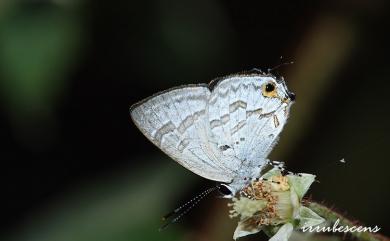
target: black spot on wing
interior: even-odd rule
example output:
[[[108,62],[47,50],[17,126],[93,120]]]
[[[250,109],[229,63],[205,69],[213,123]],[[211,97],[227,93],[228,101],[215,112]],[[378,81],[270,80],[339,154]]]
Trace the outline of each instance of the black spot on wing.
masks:
[[[224,146],[220,146],[219,149],[223,151],[225,151],[230,148],[232,148],[228,145],[222,145]]]

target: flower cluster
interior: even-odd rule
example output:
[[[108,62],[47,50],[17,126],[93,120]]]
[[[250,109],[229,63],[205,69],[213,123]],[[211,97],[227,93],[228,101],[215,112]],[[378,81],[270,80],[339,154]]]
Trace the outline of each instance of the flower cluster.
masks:
[[[240,220],[233,236],[234,239],[259,232],[261,229],[268,234],[275,234],[269,241],[277,241],[288,240],[294,228],[299,229],[306,227],[315,226],[324,222],[324,219],[308,208],[302,205],[302,199],[305,194],[315,179],[315,176],[311,174],[303,174],[283,176],[278,169],[275,168],[264,174],[260,180],[253,182],[241,190],[238,197],[233,198],[231,203],[227,204],[231,207],[230,213],[230,217],[239,217]]]

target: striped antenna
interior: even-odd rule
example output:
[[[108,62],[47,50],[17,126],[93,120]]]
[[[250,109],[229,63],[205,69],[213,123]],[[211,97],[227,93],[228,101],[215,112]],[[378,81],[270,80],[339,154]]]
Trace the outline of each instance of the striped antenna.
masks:
[[[165,221],[177,214],[177,216],[173,218],[159,228],[159,231],[161,231],[168,227],[171,224],[175,223],[180,219],[194,207],[205,197],[214,191],[218,189],[218,186],[215,186],[204,191],[193,198],[187,202],[162,217],[163,221]],[[179,212],[185,208],[186,208],[183,212]]]

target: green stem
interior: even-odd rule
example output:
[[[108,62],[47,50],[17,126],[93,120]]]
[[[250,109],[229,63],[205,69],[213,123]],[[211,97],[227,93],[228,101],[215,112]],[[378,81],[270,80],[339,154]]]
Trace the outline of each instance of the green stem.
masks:
[[[331,209],[327,207],[322,204],[315,202],[308,202],[307,206],[319,215],[326,219],[328,221],[333,223],[337,220],[339,220],[339,226],[346,226],[350,227],[352,226],[356,226],[356,220],[355,222],[351,220]],[[359,240],[366,241],[382,241],[389,240],[389,238],[379,234],[368,232],[349,232],[351,235]]]

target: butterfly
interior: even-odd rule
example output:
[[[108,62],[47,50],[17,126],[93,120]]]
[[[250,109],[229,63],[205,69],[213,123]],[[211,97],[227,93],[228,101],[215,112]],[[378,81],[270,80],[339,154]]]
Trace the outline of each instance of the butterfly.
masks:
[[[207,84],[194,84],[175,87],[158,93],[135,104],[130,109],[130,117],[142,133],[154,144],[174,160],[192,172],[207,179],[222,183],[228,190],[228,196],[232,197],[252,180],[259,177],[261,172],[269,162],[267,157],[277,142],[279,135],[287,121],[290,108],[295,99],[295,95],[289,91],[283,78],[278,78],[271,74],[256,70],[231,75],[216,79]]]

